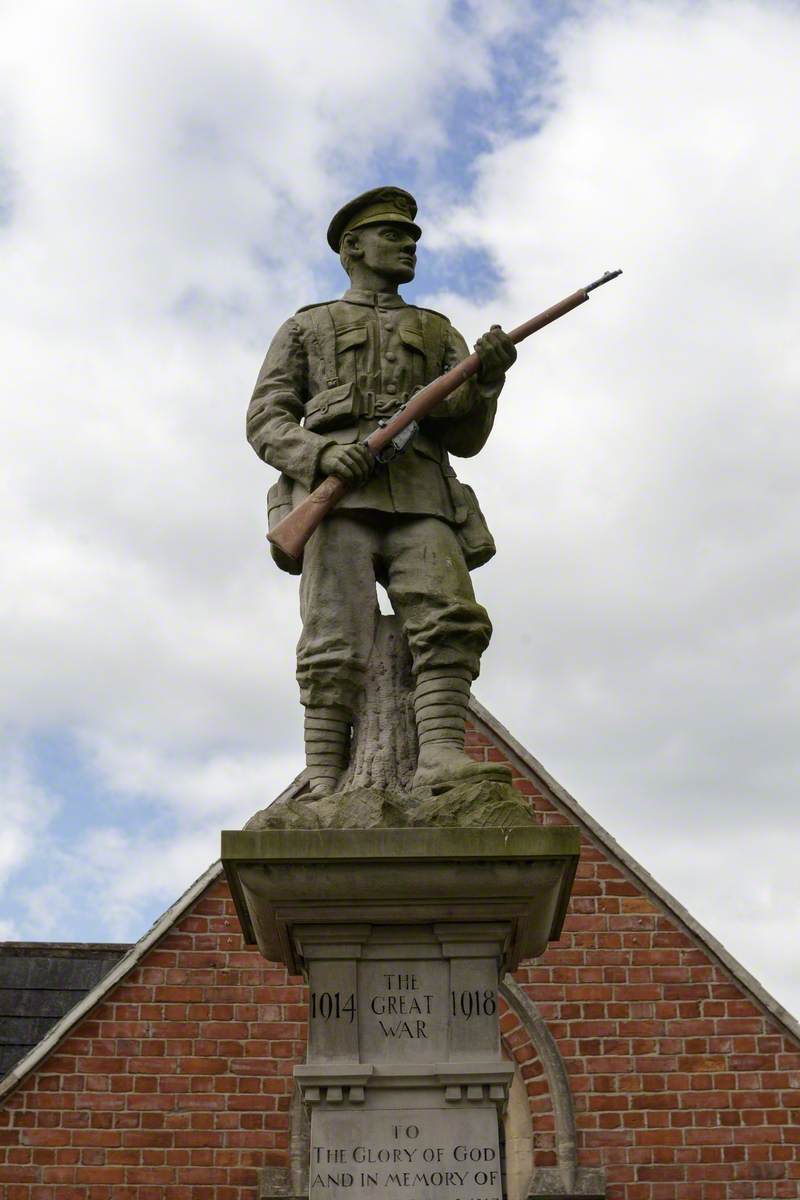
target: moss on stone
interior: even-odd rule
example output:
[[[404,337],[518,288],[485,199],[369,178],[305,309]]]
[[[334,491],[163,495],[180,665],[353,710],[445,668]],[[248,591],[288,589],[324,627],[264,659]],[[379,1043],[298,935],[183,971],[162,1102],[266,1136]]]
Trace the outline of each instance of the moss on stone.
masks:
[[[340,792],[322,799],[310,800],[294,797],[279,801],[256,814],[246,825],[247,830],[288,829],[359,829],[425,827],[490,827],[504,829],[537,825],[535,815],[526,799],[510,785],[497,782],[477,780],[456,785],[440,795],[427,790],[402,793],[363,788]]]

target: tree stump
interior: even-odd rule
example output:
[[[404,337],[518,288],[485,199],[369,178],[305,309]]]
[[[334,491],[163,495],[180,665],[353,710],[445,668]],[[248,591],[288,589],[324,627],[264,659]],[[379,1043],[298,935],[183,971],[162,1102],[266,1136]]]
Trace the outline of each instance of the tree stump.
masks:
[[[513,827],[535,824],[536,817],[528,801],[512,785],[488,780],[468,780],[454,785],[442,795],[427,789],[410,790],[419,754],[413,706],[413,682],[410,653],[397,617],[377,614],[376,631],[363,691],[354,719],[350,764],[333,795],[314,800],[295,786],[249,820],[246,829],[354,829],[410,827]]]
[[[376,632],[363,691],[354,718],[350,763],[339,790],[345,792],[363,788],[395,793],[409,791],[417,760],[418,747],[413,705],[414,684],[409,649],[398,618],[379,614],[376,620]]]

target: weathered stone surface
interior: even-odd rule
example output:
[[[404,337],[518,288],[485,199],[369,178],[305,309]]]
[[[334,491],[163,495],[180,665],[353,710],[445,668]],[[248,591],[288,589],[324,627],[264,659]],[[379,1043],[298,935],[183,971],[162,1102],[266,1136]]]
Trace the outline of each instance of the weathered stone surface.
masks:
[[[446,827],[490,827],[504,829],[536,825],[536,819],[524,797],[511,786],[490,781],[476,781],[459,784],[443,794],[434,795],[428,789],[417,792],[383,792],[369,787],[340,792],[317,801],[305,801],[300,798],[281,800],[256,814],[244,827],[249,830],[276,829],[342,829],[401,828],[419,826]]]
[[[281,800],[255,814],[244,828],[250,830],[281,829],[367,829],[379,827],[402,828],[411,825],[415,804],[411,797],[398,792],[383,792],[369,788],[358,788],[316,800],[293,798]]]
[[[417,793],[418,799],[414,810],[412,824],[419,825],[454,827],[490,827],[503,829],[535,825],[536,818],[525,798],[511,785],[489,781],[478,781],[461,783],[440,795]]]
[[[349,767],[340,785],[340,791],[372,789],[382,792],[408,792],[417,762],[417,737],[413,705],[413,681],[410,650],[397,617],[382,615],[377,618],[373,644],[364,686],[354,713],[353,736]]]
[[[534,1172],[529,1184],[528,1200],[574,1200],[581,1198],[588,1200],[605,1200],[607,1195],[604,1170],[595,1168],[578,1168],[569,1183],[565,1182],[563,1172],[558,1168],[542,1168]]]

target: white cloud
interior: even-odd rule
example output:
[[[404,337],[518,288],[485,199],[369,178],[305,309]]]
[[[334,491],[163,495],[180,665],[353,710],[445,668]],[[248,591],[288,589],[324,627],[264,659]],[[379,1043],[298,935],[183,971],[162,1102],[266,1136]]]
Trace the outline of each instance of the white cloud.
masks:
[[[37,849],[37,840],[57,811],[58,801],[35,781],[20,751],[8,742],[0,746],[0,838],[0,888],[4,885],[13,873],[30,861]]]
[[[168,835],[142,832],[130,827],[101,826],[91,831],[79,853],[64,855],[62,894],[72,905],[72,920],[86,921],[88,905],[81,895],[82,890],[89,889],[94,912],[102,911],[102,926],[111,941],[137,941],[145,930],[142,914],[156,907],[165,911],[219,854],[219,823],[206,817],[197,821],[194,829],[170,830]],[[39,901],[39,891],[28,897],[28,903]]]
[[[302,757],[271,748],[268,752],[242,750],[201,755],[196,751],[190,756],[168,755],[140,742],[126,744],[115,739],[97,737],[84,743],[88,758],[104,787],[125,800],[151,798],[164,813],[171,811],[189,824],[210,819],[225,819],[234,825],[240,824],[279,794],[302,768]]]
[[[74,919],[77,907],[86,894],[80,889],[71,896],[66,878],[61,877],[32,886],[24,882],[16,896],[21,913],[18,924],[23,940],[81,940],[68,935],[69,921]],[[85,889],[86,881],[84,877],[80,882]],[[23,881],[28,875],[22,875]]]

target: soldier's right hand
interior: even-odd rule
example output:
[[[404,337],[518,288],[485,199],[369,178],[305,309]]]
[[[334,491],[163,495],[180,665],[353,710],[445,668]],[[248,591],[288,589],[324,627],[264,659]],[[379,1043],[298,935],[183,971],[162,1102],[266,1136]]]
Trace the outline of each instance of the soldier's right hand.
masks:
[[[373,469],[374,461],[372,454],[363,444],[353,443],[346,445],[331,445],[324,450],[320,458],[319,465],[321,472],[327,476],[333,475],[351,486],[356,486],[365,483]]]

